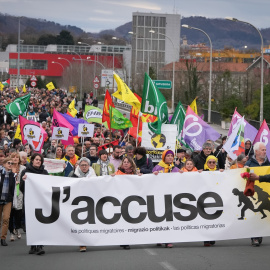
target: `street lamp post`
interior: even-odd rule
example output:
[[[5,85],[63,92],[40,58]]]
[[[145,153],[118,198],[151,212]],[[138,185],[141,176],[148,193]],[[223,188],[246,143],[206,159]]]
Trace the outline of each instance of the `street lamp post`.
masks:
[[[175,60],[173,60],[173,72],[172,87],[172,110],[174,113],[174,100],[175,84],[174,86],[175,82]],[[162,33],[157,32],[157,34],[165,36],[171,43],[173,47],[174,51],[175,54],[176,51],[175,46],[172,40],[166,35]],[[155,33],[155,31],[153,30],[148,31],[151,33]]]
[[[18,47],[17,52],[18,56],[17,61],[17,87],[19,87],[19,83],[20,71],[20,45],[21,41],[20,38],[20,18],[19,16],[18,29]]]
[[[82,87],[83,73],[83,63],[81,55],[74,51],[70,51],[70,52],[75,54],[79,56],[80,59],[79,59],[81,62],[81,71],[80,86],[80,100],[82,100]]]
[[[255,26],[248,22],[242,21],[235,18],[230,17],[226,17],[225,19],[236,22],[241,22],[247,24],[251,26],[259,33],[261,40],[261,90],[260,107],[260,124],[262,124],[263,120],[263,103],[264,99],[263,94],[263,87],[264,71],[264,67],[263,62],[264,58],[263,53],[263,38],[261,33]]]
[[[183,25],[181,26],[185,28],[197,30],[205,34],[207,37],[209,41],[210,45],[210,70],[209,85],[209,89],[208,106],[208,123],[211,123],[211,106],[212,84],[212,44],[211,40],[209,36],[206,32],[201,29],[189,26],[190,25]]]
[[[66,60],[69,64],[71,68],[71,86],[72,84],[73,79],[72,81],[73,74],[72,67],[72,66],[71,62],[67,59],[66,58],[58,57],[59,60]]]
[[[64,71],[64,66],[60,63],[58,62],[52,61],[53,64],[57,64],[61,66]]]

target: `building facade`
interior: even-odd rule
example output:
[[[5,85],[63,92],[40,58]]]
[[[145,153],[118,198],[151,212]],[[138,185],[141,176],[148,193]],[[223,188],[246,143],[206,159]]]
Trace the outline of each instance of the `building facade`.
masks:
[[[181,16],[178,14],[166,14],[144,13],[137,12],[133,13],[132,30],[133,34],[132,43],[132,73],[134,78],[139,74],[149,73],[150,66],[158,74],[159,70],[165,65],[173,61],[178,61],[180,50],[180,28]]]

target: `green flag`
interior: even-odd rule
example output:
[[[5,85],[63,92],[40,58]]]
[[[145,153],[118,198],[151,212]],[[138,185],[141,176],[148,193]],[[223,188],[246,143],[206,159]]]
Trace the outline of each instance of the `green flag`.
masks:
[[[5,106],[7,111],[11,116],[13,120],[18,118],[19,115],[26,117],[26,116],[28,105],[30,98],[31,94],[29,92],[29,94],[22,97],[20,97],[16,99],[11,103]]]
[[[130,120],[129,120],[123,116],[121,112],[120,112],[116,109],[110,106],[111,124],[111,128],[116,129],[125,129],[133,126]]]
[[[176,108],[173,116],[170,122],[170,124],[176,124],[178,128],[178,136],[182,131],[182,130],[185,118],[186,112],[183,106],[180,101],[179,102]]]
[[[182,139],[181,134],[183,127],[185,119],[186,113],[186,112],[183,106],[180,101],[179,102],[176,108],[173,116],[170,122],[170,124],[176,124],[178,128],[178,139],[181,143],[183,145],[187,148],[192,150],[186,142]]]
[[[166,99],[164,97],[157,87],[155,85],[149,76],[145,73],[144,85],[142,99],[141,108],[141,112],[144,113],[154,115],[158,117],[157,121],[153,123],[148,123],[149,129],[153,132],[157,134],[161,134],[161,126],[163,123],[167,123],[168,119],[168,111]]]
[[[102,115],[103,111],[99,108],[94,106],[88,105],[85,106],[84,118],[87,122],[102,123]]]

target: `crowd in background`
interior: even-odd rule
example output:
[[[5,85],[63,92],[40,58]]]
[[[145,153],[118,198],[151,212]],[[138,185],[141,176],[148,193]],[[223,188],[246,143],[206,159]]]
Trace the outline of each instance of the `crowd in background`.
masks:
[[[57,159],[62,159],[66,162],[63,173],[54,174],[65,177],[91,177],[95,176],[135,174],[139,175],[152,173],[156,174],[163,173],[177,173],[211,171],[241,168],[249,162],[249,167],[270,165],[265,152],[265,146],[260,143],[253,148],[251,141],[247,140],[245,144],[245,153],[238,156],[237,160],[232,161],[222,147],[226,140],[226,136],[222,138],[222,142],[217,148],[214,141],[205,141],[201,151],[192,151],[188,149],[181,148],[176,151],[168,150],[164,151],[160,160],[155,162],[148,156],[145,147],[136,146],[136,140],[130,136],[126,136],[127,130],[113,130],[112,133],[102,125],[96,123],[93,137],[85,138],[84,143],[78,137],[74,141],[74,145],[63,146],[61,142],[51,139],[52,133],[52,118],[54,107],[58,112],[66,113],[69,104],[77,96],[67,96],[67,92],[60,90],[50,91],[46,90],[32,89],[27,115],[36,117],[48,135],[41,154],[35,153],[29,144],[22,145],[22,142],[14,137],[18,123],[12,119],[6,111],[4,106],[23,94],[18,94],[13,90],[5,90],[0,93],[0,170],[1,174],[0,191],[0,222],[2,217],[1,246],[7,246],[8,230],[10,242],[21,238],[22,228],[25,232],[24,203],[24,183],[28,171],[40,174],[48,174],[44,167],[44,158]],[[83,118],[84,105],[99,105],[91,93],[84,96],[82,107],[78,111],[77,118]],[[41,255],[45,253],[43,246],[31,246],[29,253]],[[99,151],[100,146],[113,142],[117,141],[118,144]],[[204,242],[205,247],[213,245],[214,241]],[[164,243],[168,249],[174,246],[170,243]],[[81,245],[80,252],[86,251],[86,247]],[[129,249],[130,245],[123,245],[123,249]]]

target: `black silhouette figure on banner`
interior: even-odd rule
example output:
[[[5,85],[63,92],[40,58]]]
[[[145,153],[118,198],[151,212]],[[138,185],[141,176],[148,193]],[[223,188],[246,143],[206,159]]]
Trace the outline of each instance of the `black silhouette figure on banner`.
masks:
[[[256,212],[261,212],[263,216],[260,218],[263,219],[267,217],[267,216],[264,211],[265,210],[266,210],[270,211],[270,202],[268,198],[270,198],[270,196],[267,192],[263,191],[263,189],[258,186],[254,185],[256,186],[254,188],[258,195],[258,201],[254,204],[256,205],[261,202],[261,203],[258,208],[253,211]]]
[[[243,220],[245,216],[245,211],[248,209],[252,210],[254,213],[254,206],[252,202],[248,197],[244,195],[244,193],[240,191],[236,188],[235,187],[232,191],[232,192],[234,195],[239,197],[239,202],[238,206],[239,208],[242,204],[243,203],[244,205],[241,210],[241,217],[237,219],[242,220]],[[255,200],[253,197],[251,198]]]

